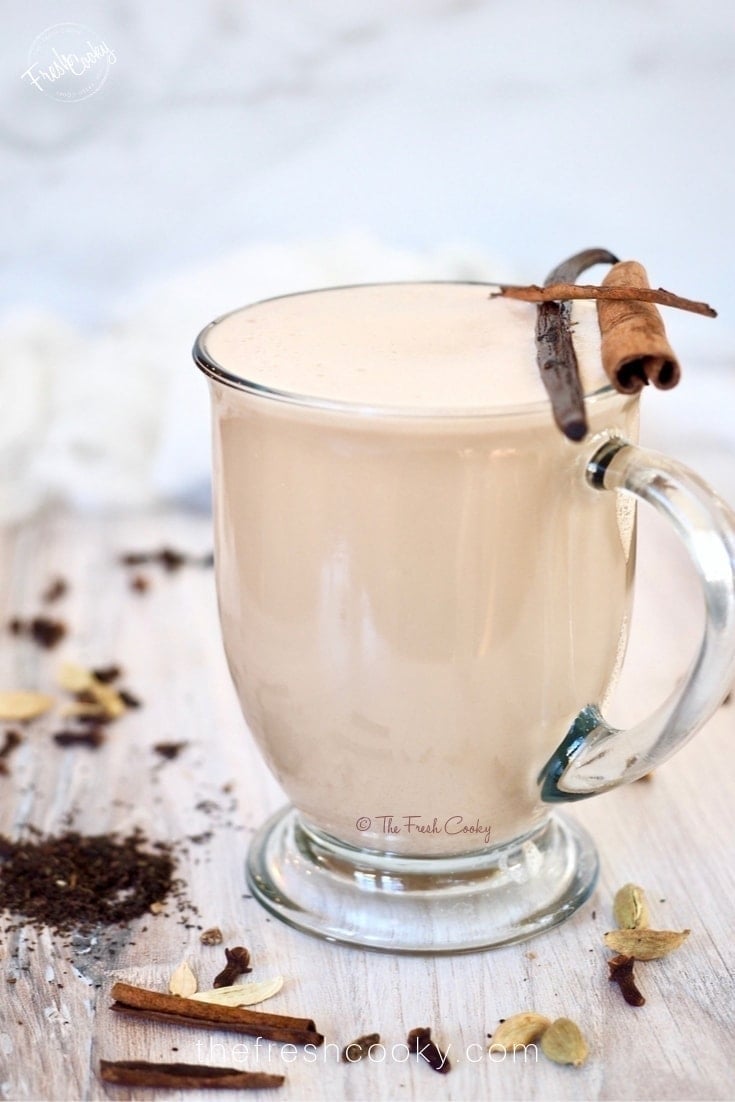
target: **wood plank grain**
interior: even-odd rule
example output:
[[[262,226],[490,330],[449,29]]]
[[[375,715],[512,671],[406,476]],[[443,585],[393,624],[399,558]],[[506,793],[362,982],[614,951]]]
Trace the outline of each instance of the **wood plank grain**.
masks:
[[[247,894],[243,866],[251,832],[283,799],[246,732],[227,673],[219,636],[211,571],[188,568],[170,576],[150,569],[151,590],[133,595],[117,559],[118,552],[167,544],[201,553],[211,545],[208,518],[165,513],[100,520],[54,515],[0,536],[0,617],[37,612],[39,594],[50,577],[61,572],[71,583],[69,595],[53,609],[68,620],[71,632],[58,651],[43,652],[24,641],[1,637],[0,688],[52,688],[55,665],[62,656],[92,665],[119,662],[144,707],[111,726],[107,743],[97,752],[54,746],[51,720],[29,725],[0,782],[0,833],[14,834],[24,822],[55,832],[69,821],[85,833],[142,827],[150,838],[176,840],[180,872],[198,915],[171,907],[124,930],[66,944],[45,930],[0,932],[0,1098],[68,1100],[134,1097],[97,1080],[99,1058],[218,1064],[286,1074],[283,1099],[724,1099],[731,1096],[732,1038],[735,1026],[734,874],[730,851],[735,821],[734,705],[723,707],[694,742],[652,779],[574,808],[599,845],[603,872],[596,894],[567,925],[525,944],[490,953],[440,959],[398,958],[323,944],[271,920]],[[296,1053],[227,1036],[122,1020],[108,1010],[114,979],[165,991],[170,972],[185,958],[207,987],[224,962],[221,948],[200,944],[200,928],[220,925],[227,943],[248,945],[256,980],[283,973],[287,980],[267,1010],[314,1017],[327,1040],[317,1054]],[[678,552],[655,526],[643,534],[635,632],[617,709],[640,714],[675,682],[694,643],[699,600]],[[647,887],[656,925],[692,928],[691,939],[673,958],[639,966],[638,979],[648,1004],[633,1010],[608,981],[602,934],[612,925],[611,896],[626,879]],[[580,1021],[589,1039],[591,1058],[582,1069],[558,1068],[544,1059],[492,1061],[484,1048],[499,1019],[529,1008]],[[450,1076],[404,1059],[403,1043],[410,1028],[428,1025],[454,1062]],[[347,1067],[338,1060],[342,1044],[373,1029],[382,1034],[385,1057]],[[152,750],[157,741],[185,741],[180,757],[166,762]],[[187,1094],[189,1098],[213,1099],[213,1091]],[[173,1097],[153,1090],[146,1097]]]

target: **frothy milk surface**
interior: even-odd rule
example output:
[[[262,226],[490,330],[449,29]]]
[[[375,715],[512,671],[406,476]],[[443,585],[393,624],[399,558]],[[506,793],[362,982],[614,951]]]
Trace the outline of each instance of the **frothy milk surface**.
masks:
[[[535,361],[535,305],[491,297],[492,285],[451,283],[412,283],[339,288],[267,300],[225,316],[207,331],[203,346],[210,359],[240,380],[295,396],[386,408],[431,410],[495,409],[548,401]],[[584,392],[590,394],[607,385],[599,357],[599,333],[595,302],[573,303],[574,340]]]

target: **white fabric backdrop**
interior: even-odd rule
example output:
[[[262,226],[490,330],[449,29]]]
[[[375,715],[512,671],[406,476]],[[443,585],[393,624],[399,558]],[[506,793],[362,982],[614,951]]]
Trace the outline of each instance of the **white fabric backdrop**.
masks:
[[[734,501],[735,311],[732,290],[735,69],[735,18],[727,0],[628,3],[624,0],[349,0],[159,0],[123,0],[115,5],[39,0],[6,8],[0,45],[0,158],[5,212],[0,280],[0,519],[15,519],[56,498],[89,508],[142,504],[169,497],[205,504],[208,466],[206,390],[188,358],[194,335],[212,316],[256,297],[326,284],[385,278],[455,277],[540,279],[555,260],[580,247],[597,243],[646,261],[654,281],[714,303],[722,313],[716,322],[676,316],[669,329],[685,364],[685,381],[676,393],[647,396],[646,439],[690,461]],[[21,79],[33,38],[62,19],[88,24],[115,51],[116,59],[100,92],[78,103],[61,103]]]

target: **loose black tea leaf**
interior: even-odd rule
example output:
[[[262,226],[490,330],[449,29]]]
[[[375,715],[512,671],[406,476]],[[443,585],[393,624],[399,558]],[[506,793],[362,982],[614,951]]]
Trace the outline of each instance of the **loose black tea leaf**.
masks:
[[[38,926],[47,926],[62,933],[91,928],[99,924],[108,925],[125,923],[148,912],[152,904],[163,899],[176,889],[173,858],[170,847],[162,842],[151,847],[139,830],[123,838],[109,834],[89,836],[70,831],[57,836],[34,833],[30,838],[15,841],[0,835],[0,907]]]

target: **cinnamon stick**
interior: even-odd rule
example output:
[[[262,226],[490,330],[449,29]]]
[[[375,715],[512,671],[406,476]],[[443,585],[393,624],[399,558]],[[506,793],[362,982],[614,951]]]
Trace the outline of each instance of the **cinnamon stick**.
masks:
[[[536,284],[524,285],[500,284],[497,291],[491,292],[490,298],[503,297],[525,302],[540,303],[551,301],[592,300],[635,302],[644,302],[671,307],[713,318],[717,316],[717,311],[707,303],[682,297],[662,288],[651,288],[647,286],[624,285],[615,286],[579,284],[563,281],[549,282],[542,286]]]
[[[662,318],[655,305],[642,301],[614,301],[598,300],[597,307],[601,338],[601,356],[604,369],[616,389],[623,393],[636,394],[651,381],[659,389],[670,389],[678,383],[681,373],[679,364],[667,339]],[[606,275],[602,285],[611,288],[630,287],[649,288],[646,270],[636,261],[626,261],[615,265]]]
[[[537,311],[536,334],[537,364],[551,404],[554,420],[566,437],[578,443],[587,435],[588,426],[576,355],[571,332],[571,308],[568,301],[547,300],[540,304]],[[552,270],[546,282],[554,284],[562,280],[565,284],[575,280],[587,268],[600,263],[616,264],[617,258],[607,250],[594,248],[580,252],[569,258]]]
[[[110,1009],[126,1016],[198,1027],[223,1029],[258,1036],[278,1042],[300,1045],[311,1044],[319,1047],[323,1042],[323,1036],[317,1031],[313,1020],[206,1003],[136,987],[122,982],[113,984],[111,995],[115,1001]]]
[[[134,1060],[112,1061],[100,1060],[100,1079],[121,1086],[144,1087],[163,1087],[183,1089],[263,1089],[282,1086],[285,1076],[256,1071],[245,1071],[231,1068],[181,1063],[158,1063]]]

